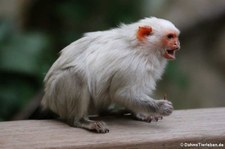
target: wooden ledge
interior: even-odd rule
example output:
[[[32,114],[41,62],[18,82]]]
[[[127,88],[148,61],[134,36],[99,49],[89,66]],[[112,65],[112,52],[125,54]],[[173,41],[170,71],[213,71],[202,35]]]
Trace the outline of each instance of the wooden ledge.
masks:
[[[87,149],[108,148],[106,149],[125,148],[133,149],[140,148],[149,148],[153,149],[170,148],[172,149],[177,148],[186,148],[181,145],[190,145],[199,143],[217,144],[219,145],[224,144],[220,148],[225,148],[225,108],[212,108],[210,109],[178,110],[174,112],[171,116],[165,117],[162,121],[149,123],[131,120],[127,118],[107,117],[103,118],[110,128],[110,132],[106,134],[95,134],[82,129],[73,128],[59,121],[53,120],[28,120],[20,121],[0,122],[0,148],[17,149],[46,148],[70,148]]]

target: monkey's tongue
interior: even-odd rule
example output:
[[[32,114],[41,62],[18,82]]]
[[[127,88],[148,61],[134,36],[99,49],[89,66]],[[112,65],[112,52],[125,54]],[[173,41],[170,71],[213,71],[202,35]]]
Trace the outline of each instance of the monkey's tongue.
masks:
[[[165,52],[163,56],[167,59],[169,59],[174,60],[175,58],[175,50],[165,50]]]

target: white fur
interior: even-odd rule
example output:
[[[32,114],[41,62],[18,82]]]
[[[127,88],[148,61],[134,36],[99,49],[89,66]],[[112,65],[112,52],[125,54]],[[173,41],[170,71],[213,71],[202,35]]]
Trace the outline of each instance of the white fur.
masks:
[[[106,31],[99,31],[85,34],[82,38],[72,43],[61,51],[61,55],[60,56],[49,70],[45,78],[45,94],[42,103],[43,106],[50,109],[64,119],[74,121],[87,116],[92,113],[106,108],[113,103],[120,104],[135,112],[141,112],[145,113],[158,112],[160,107],[157,101],[150,97],[156,86],[156,81],[160,79],[167,62],[161,55],[161,39],[164,33],[171,30],[179,34],[179,30],[169,21],[152,17],[153,18],[146,18],[136,23],[125,25],[124,24],[117,28]],[[137,40],[136,35],[139,26],[151,26],[153,30],[152,35],[148,36],[145,42],[141,42]]]

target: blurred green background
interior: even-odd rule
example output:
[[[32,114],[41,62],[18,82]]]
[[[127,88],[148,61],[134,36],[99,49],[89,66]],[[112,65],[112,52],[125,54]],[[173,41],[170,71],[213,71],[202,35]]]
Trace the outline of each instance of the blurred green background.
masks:
[[[38,106],[42,95],[43,85],[43,79],[46,73],[52,64],[57,58],[60,50],[72,42],[81,37],[83,33],[92,31],[105,30],[118,26],[121,22],[126,23],[131,23],[145,17],[153,16],[160,17],[171,20],[181,31],[181,50],[177,55],[177,60],[170,62],[162,79],[159,83],[154,98],[162,98],[165,93],[167,94],[169,99],[174,103],[175,109],[215,107],[225,106],[225,0],[191,0],[187,1],[167,0],[100,0],[18,0],[1,0],[0,3],[0,121],[30,118],[29,117]]]

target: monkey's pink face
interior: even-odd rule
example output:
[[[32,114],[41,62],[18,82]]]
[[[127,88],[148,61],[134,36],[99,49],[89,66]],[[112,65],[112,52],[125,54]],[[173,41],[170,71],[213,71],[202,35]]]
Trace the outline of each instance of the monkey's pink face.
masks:
[[[159,52],[161,52],[163,57],[167,59],[173,60],[177,57],[175,57],[175,52],[180,49],[180,43],[178,38],[179,34],[180,33],[176,30],[172,31],[167,31],[162,37],[161,35],[163,34],[158,35],[154,35],[156,36],[160,36],[159,41],[160,42],[154,43],[157,47],[158,48],[162,49],[163,50]],[[142,42],[144,41],[145,42],[152,39],[148,39],[149,36],[155,36],[150,33],[154,32],[150,26],[140,26],[137,32],[137,39]]]
[[[164,51],[162,53],[163,57],[167,59],[174,60],[176,58],[175,55],[176,51],[180,49],[180,43],[178,37],[179,35],[177,33],[173,32],[170,32],[168,33],[163,37],[162,42],[164,49],[163,47]]]

